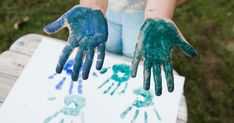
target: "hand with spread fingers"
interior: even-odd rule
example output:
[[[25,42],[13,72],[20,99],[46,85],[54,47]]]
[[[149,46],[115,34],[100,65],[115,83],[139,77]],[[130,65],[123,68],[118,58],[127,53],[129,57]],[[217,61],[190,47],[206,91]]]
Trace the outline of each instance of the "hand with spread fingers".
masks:
[[[85,59],[82,76],[83,79],[87,79],[92,65],[94,54],[95,48],[97,47],[98,56],[96,65],[96,69],[99,70],[101,69],[104,61],[105,53],[105,46],[107,39],[108,34],[107,25],[107,21],[103,14],[101,10],[94,10],[90,8],[82,7],[77,5],[71,9],[57,20],[56,21],[49,24],[44,27],[44,31],[49,34],[58,32],[60,30],[66,27],[69,29],[69,36],[67,45],[64,48],[61,54],[57,65],[56,70],[57,73],[61,73],[65,64],[71,53],[76,47],[77,49],[77,53],[75,59],[75,63],[73,69],[72,80],[77,82],[78,78],[80,69],[82,64],[83,58],[85,55]]]
[[[177,46],[178,47],[187,55],[190,57],[193,57],[197,55],[197,53],[193,47],[185,40],[176,26],[173,21],[169,20],[161,19],[154,19],[148,18],[145,22],[141,28],[139,36],[137,45],[136,46],[133,60],[132,65],[132,71],[131,75],[132,77],[136,77],[137,72],[137,68],[141,59],[143,59],[144,65],[144,82],[143,86],[146,91],[150,88],[150,84],[151,68],[153,68],[153,75],[155,83],[155,94],[159,97],[162,93],[162,88],[161,69],[161,65],[163,66],[167,83],[168,90],[169,92],[173,92],[174,88],[173,67],[172,69],[171,58],[172,49]]]

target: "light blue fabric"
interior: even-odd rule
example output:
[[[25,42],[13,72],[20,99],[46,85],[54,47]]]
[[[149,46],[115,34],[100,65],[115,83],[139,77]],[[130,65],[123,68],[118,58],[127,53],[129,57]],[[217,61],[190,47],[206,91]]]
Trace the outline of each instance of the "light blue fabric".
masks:
[[[129,57],[133,57],[134,53],[135,47],[140,29],[144,22],[144,12],[134,13],[129,13],[119,12],[108,9],[106,15],[108,23],[108,39],[106,43],[106,50],[109,52],[121,55],[122,54]]]

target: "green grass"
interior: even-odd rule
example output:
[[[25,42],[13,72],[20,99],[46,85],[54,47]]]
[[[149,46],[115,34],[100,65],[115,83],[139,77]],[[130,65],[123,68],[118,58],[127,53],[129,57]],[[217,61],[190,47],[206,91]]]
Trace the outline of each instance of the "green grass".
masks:
[[[193,59],[188,58],[176,48],[174,51],[173,60],[174,67],[181,75],[186,76],[185,95],[187,99],[189,115],[189,123],[232,123],[234,120],[234,101],[233,103],[234,96],[232,95],[234,91],[234,54],[226,49],[227,44],[234,41],[234,0],[188,0],[188,2],[177,8],[174,19],[184,35],[193,46],[197,49],[199,56]],[[77,0],[2,0],[0,6],[0,52],[7,50],[12,43],[17,39],[22,36],[29,33],[36,33],[43,34],[42,27],[49,22],[53,21],[77,3]],[[13,27],[14,23],[19,20],[21,20],[25,17],[30,17],[29,21],[25,23],[16,31]],[[67,36],[67,30],[62,31],[51,36],[65,40]]]

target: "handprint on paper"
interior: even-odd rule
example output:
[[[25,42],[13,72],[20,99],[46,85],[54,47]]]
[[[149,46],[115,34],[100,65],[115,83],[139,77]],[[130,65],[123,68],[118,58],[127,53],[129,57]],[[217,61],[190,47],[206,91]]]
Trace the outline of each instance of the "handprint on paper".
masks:
[[[64,84],[67,79],[70,80],[70,84],[69,91],[68,89],[69,94],[72,94],[75,82],[74,84],[74,81],[71,80],[71,78],[70,78],[73,72],[72,70],[72,66],[73,66],[75,62],[74,59],[71,59],[67,61],[63,69],[63,72],[66,73],[65,75],[58,83],[55,87],[56,90],[61,90]],[[82,85],[83,81],[81,77],[78,80],[78,85],[77,89],[78,87],[77,92],[80,94],[82,94]],[[59,74],[55,73],[51,75],[47,78],[52,79],[53,79]],[[81,76],[82,71],[80,71],[79,75]],[[64,75],[65,74],[62,74],[58,76]]]
[[[154,105],[154,100],[153,102],[154,97],[153,93],[151,91],[147,91],[142,88],[137,88],[139,89],[135,89],[133,92],[137,97],[135,101],[133,102],[131,106],[127,107],[127,109],[126,109],[121,113],[120,117],[123,119],[129,114],[131,114],[130,111],[135,110],[133,116],[132,121],[131,119],[131,123],[135,123],[140,113],[143,112],[144,118],[144,123],[148,123],[149,112],[152,111],[155,113],[155,117],[156,117],[158,121],[161,121],[161,118],[159,113],[156,109]],[[139,98],[143,98],[143,100],[139,100]]]
[[[71,96],[67,96],[64,98],[64,102],[65,106],[60,110],[56,112],[52,115],[46,118],[43,122],[44,123],[49,123],[53,121],[59,121],[59,123],[64,123],[67,116],[71,117],[71,116],[75,118],[80,117],[81,123],[84,123],[84,112],[82,111],[85,106],[85,102],[86,103],[84,98],[79,96],[73,95],[69,95]],[[60,118],[59,115],[64,116],[64,118]],[[73,123],[73,120],[72,120],[68,123]]]
[[[100,72],[100,74],[104,74],[111,68],[113,73],[111,77],[110,77],[100,85],[99,84],[98,89],[104,88],[108,83],[110,83],[109,87],[105,88],[107,89],[103,91],[103,95],[104,94],[110,93],[110,95],[114,95],[117,90],[123,85],[124,86],[122,90],[118,93],[121,94],[125,93],[126,90],[128,85],[128,81],[130,78],[130,66],[125,64],[116,64],[112,66],[113,67],[103,68]]]

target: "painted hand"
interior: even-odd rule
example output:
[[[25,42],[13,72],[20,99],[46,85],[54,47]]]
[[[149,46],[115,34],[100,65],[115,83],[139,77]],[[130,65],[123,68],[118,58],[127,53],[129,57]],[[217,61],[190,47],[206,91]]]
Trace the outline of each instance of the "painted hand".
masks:
[[[190,57],[193,57],[197,55],[197,53],[193,47],[186,41],[177,28],[175,24],[171,21],[164,20],[160,19],[147,19],[141,28],[139,36],[138,42],[135,49],[134,58],[132,64],[132,71],[131,75],[132,77],[136,77],[137,72],[137,68],[141,59],[143,59],[144,63],[144,82],[143,86],[145,90],[149,90],[150,86],[151,67],[153,67],[153,73],[155,84],[155,92],[157,96],[160,96],[162,92],[161,68],[160,65],[163,65],[164,70],[167,82],[168,90],[169,92],[173,92],[174,88],[174,82],[172,66],[171,61],[171,52],[172,48],[178,46],[184,53]]]
[[[91,10],[93,9],[77,6],[75,6],[57,20],[56,21],[49,24],[44,27],[44,31],[49,34],[58,32],[60,30],[66,27],[69,29],[69,34],[68,43],[64,48],[60,57],[57,65],[56,70],[57,73],[61,73],[66,62],[74,48],[78,49],[76,54],[75,63],[73,67],[72,79],[73,81],[77,81],[79,76],[79,72],[81,67],[84,54],[85,54],[85,59],[83,71],[82,76],[83,79],[87,79],[89,75],[90,70],[93,60],[94,53],[94,49],[97,47],[98,52],[98,56],[96,65],[96,69],[99,70],[101,69],[104,61],[105,51],[105,42],[106,44],[108,34],[107,29],[107,22],[101,11],[102,10]]]

